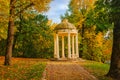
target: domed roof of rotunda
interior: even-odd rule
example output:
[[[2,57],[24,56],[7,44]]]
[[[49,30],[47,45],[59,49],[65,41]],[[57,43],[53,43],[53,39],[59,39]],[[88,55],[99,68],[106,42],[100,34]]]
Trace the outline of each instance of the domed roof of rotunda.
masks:
[[[76,28],[73,24],[69,23],[67,19],[63,19],[65,20],[61,20],[63,21],[55,27],[54,30],[59,30],[68,29],[73,30],[71,29],[76,29]]]

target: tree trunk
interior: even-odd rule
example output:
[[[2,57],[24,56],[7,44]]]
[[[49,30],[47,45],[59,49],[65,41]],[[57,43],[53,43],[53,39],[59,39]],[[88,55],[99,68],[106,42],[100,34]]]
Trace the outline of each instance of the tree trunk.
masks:
[[[109,76],[115,79],[119,80],[120,78],[120,21],[118,20],[116,20],[116,22],[114,24],[113,39],[113,45],[111,58],[111,62],[109,71],[107,75],[108,76]]]
[[[12,6],[13,4],[11,3],[15,0],[10,0],[10,11],[9,16],[10,14],[9,19],[8,28],[7,41],[6,49],[5,56],[5,60],[4,65],[10,65],[11,64],[12,50],[14,37],[14,23],[13,14],[14,10],[13,12],[14,7]]]

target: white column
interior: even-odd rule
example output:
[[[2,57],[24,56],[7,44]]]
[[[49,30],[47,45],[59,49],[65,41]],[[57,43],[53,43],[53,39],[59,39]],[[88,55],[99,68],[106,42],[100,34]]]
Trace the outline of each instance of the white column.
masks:
[[[62,58],[65,58],[64,49],[64,36],[62,36]]]
[[[59,37],[57,33],[56,36],[56,44],[57,52],[56,50],[57,54],[57,58],[59,58]]]
[[[79,54],[78,47],[78,32],[76,35],[76,57],[79,58]]]
[[[68,33],[68,58],[71,58],[71,49],[70,38],[70,33]]]
[[[56,34],[54,34],[54,58],[57,58],[57,50],[56,47],[57,49],[56,42]]]
[[[75,49],[74,46],[74,35],[72,35],[72,58],[75,58],[74,54],[75,56],[74,52],[75,54],[74,49]]]

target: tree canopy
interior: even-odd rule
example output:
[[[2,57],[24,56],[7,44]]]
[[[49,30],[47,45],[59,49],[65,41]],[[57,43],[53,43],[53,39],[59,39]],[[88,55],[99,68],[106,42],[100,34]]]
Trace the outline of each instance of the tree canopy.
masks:
[[[7,13],[6,11],[8,11],[8,15],[7,17],[5,14],[5,17],[9,18],[7,19],[8,23],[8,28],[7,39],[7,43],[5,55],[5,65],[10,65],[11,63],[12,50],[13,46],[14,36],[14,32],[15,26],[14,28],[15,24],[14,26],[14,21],[18,19],[16,18],[22,13],[28,12],[28,10],[35,10],[39,12],[42,12],[48,10],[48,5],[50,2],[50,0],[4,0],[6,1],[2,0],[0,1],[3,2],[0,7],[1,7],[0,9],[2,9],[4,10],[0,12],[3,14],[3,13]],[[8,3],[7,5],[5,4]],[[26,14],[25,16],[27,16]]]

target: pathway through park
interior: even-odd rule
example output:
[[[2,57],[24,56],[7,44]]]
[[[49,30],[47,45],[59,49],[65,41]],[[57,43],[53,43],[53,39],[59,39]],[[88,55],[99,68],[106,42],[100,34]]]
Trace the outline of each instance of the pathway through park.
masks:
[[[47,63],[47,66],[43,74],[43,79],[41,80],[99,80],[96,78],[88,72],[82,67],[80,66],[81,65],[73,62],[63,62],[55,61],[51,61]]]

